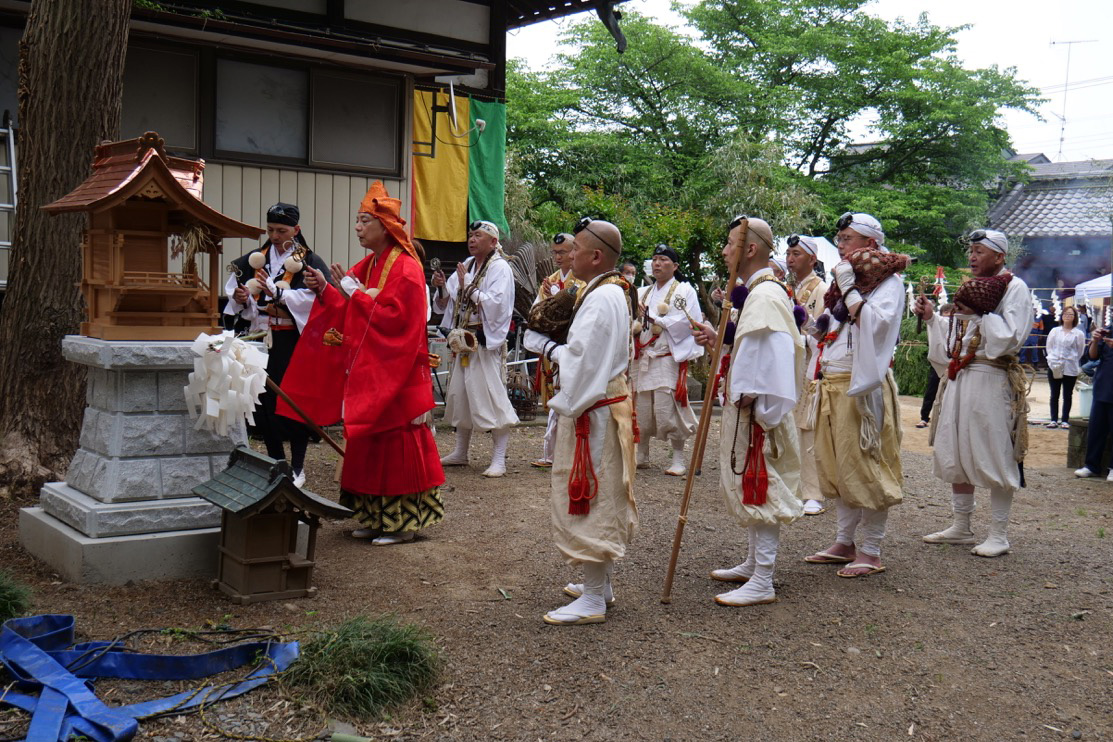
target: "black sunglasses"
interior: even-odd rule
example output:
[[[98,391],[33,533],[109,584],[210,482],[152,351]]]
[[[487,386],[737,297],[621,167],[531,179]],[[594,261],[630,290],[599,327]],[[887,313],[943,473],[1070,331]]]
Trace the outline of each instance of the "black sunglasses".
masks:
[[[741,225],[743,221],[748,220],[748,216],[744,215],[738,215],[733,218],[729,224],[728,231],[732,230]]]
[[[840,216],[836,224],[836,228],[840,231],[849,227],[853,222],[853,213],[847,212]]]
[[[589,227],[590,223],[594,220],[590,217],[582,217],[573,230],[573,234],[578,234],[582,231],[587,231],[603,243],[618,255],[622,252]]]
[[[789,236],[787,240],[787,244],[789,248],[795,247],[800,244],[801,239],[799,235],[795,234]]]

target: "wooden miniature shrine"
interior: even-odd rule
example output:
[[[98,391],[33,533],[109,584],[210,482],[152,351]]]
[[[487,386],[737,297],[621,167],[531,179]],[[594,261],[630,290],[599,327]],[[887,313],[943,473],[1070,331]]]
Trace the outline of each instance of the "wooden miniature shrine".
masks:
[[[204,161],[167,156],[158,133],[148,132],[141,137],[96,146],[92,174],[70,194],[41,208],[52,213],[85,211],[90,216],[82,244],[83,274],[81,285],[89,320],[81,324],[81,334],[106,340],[192,340],[201,332],[219,330],[218,300],[221,271],[221,240],[225,237],[258,239],[265,230],[231,219],[201,201]],[[199,269],[202,256],[207,258],[208,283],[201,280]],[[181,258],[181,272],[171,272],[171,259]]]
[[[209,481],[194,488],[192,492],[223,509],[217,575],[214,585],[239,604],[314,596],[317,590],[312,584],[316,535],[320,517],[345,518],[353,515],[350,510],[295,486],[288,462],[275,460],[241,445],[230,455],[228,468]],[[298,523],[308,524],[308,534],[303,554],[298,551]]]

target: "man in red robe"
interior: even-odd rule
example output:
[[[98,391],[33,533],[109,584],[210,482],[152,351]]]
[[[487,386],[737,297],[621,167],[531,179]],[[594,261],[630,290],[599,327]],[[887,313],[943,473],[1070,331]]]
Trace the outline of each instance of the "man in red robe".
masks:
[[[361,203],[355,227],[358,240],[371,253],[346,273],[340,264],[331,265],[332,276],[339,289],[328,283],[322,271],[307,267],[306,286],[319,295],[281,387],[317,423],[326,424],[343,418],[346,447],[342,470],[340,503],[353,510],[362,527],[352,533],[357,538],[371,538],[376,546],[410,542],[418,531],[443,519],[443,504],[438,489],[446,481],[429,423],[434,405],[425,325],[427,300],[422,264],[400,217],[401,201],[390,197],[380,181],[374,182]],[[278,413],[294,417],[293,411],[280,401]]]

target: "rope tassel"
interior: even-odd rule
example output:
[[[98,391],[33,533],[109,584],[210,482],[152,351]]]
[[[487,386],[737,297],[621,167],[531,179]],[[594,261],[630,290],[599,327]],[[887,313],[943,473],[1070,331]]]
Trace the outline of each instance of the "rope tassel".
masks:
[[[679,366],[677,385],[675,391],[675,399],[681,407],[688,407],[689,401],[687,385],[687,381],[689,365],[689,361],[682,361]]]
[[[749,442],[742,478],[742,501],[744,505],[760,506],[766,504],[769,482],[764,453],[765,433],[764,429],[751,418]]]
[[[568,485],[569,501],[569,515],[588,515],[590,511],[590,501],[598,494],[598,480],[595,473],[590,448],[590,414],[593,410],[621,402],[628,398],[624,395],[620,397],[603,399],[584,411],[575,421],[575,429],[576,443],[572,468],[569,475]]]

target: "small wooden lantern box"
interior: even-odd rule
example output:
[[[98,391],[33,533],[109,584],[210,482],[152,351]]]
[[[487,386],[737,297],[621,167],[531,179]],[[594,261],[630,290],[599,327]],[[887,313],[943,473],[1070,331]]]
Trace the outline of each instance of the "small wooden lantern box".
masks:
[[[209,481],[194,488],[192,492],[223,509],[217,578],[213,584],[239,604],[313,596],[317,590],[312,585],[316,533],[320,517],[344,518],[353,515],[350,510],[295,486],[288,463],[272,459],[241,445],[230,456],[228,468]],[[297,553],[298,522],[306,522],[309,530],[305,554]]]
[[[221,241],[225,236],[258,239],[265,230],[234,220],[209,207],[201,200],[204,162],[167,156],[158,133],[148,132],[141,137],[96,146],[92,175],[69,194],[41,208],[50,213],[85,212],[90,216],[82,246],[83,274],[81,285],[89,320],[81,324],[81,334],[106,340],[192,340],[201,332],[216,332],[219,327],[218,307]],[[200,254],[208,254],[208,284],[202,282],[197,268]],[[170,251],[182,255],[183,268],[180,274],[169,270]]]

